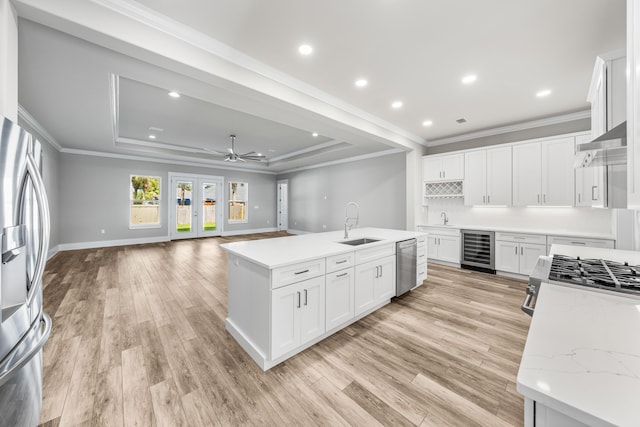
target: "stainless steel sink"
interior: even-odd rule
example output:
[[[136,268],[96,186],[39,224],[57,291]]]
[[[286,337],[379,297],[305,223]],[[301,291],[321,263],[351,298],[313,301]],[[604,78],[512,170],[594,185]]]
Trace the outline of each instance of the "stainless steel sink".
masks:
[[[365,238],[362,238],[353,240],[347,241],[338,242],[340,243],[349,245],[353,246],[357,246],[370,243],[377,242],[380,240],[378,239]]]

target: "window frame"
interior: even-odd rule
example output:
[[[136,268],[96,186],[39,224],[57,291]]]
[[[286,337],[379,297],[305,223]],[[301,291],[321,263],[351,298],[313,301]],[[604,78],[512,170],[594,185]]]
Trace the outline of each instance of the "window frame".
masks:
[[[129,224],[129,229],[148,229],[161,228],[162,218],[161,214],[162,188],[162,176],[157,176],[145,174],[129,174],[129,216],[128,220]],[[139,205],[145,205],[144,203],[134,204],[135,199],[133,197],[133,188],[132,181],[133,177],[143,177],[157,179],[158,181],[158,190],[157,203],[151,203],[151,205],[157,207],[157,211],[158,221],[153,223],[148,223],[136,224],[132,222],[133,207]]]
[[[248,182],[236,181],[228,181],[228,186],[227,211],[227,224],[235,224],[248,223],[248,211],[249,213],[248,204],[249,200],[248,189]],[[245,208],[244,211],[244,219],[231,219],[232,208],[232,203],[244,203]],[[244,192],[245,198],[243,199],[238,199],[233,197],[233,184],[246,187]]]

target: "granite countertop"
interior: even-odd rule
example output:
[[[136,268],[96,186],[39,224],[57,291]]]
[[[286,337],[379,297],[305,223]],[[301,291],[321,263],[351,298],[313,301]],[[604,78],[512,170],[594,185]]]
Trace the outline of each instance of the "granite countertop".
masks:
[[[449,229],[464,229],[486,231],[491,231],[509,233],[526,234],[547,235],[551,236],[572,237],[590,239],[602,239],[615,240],[615,237],[611,234],[584,232],[579,232],[566,230],[538,229],[509,228],[503,227],[487,227],[474,225],[454,224],[442,225],[444,224],[418,224],[417,227],[429,227]]]
[[[517,389],[521,394],[589,425],[637,426],[640,421],[640,410],[638,406],[640,391],[640,299],[632,297],[561,285],[542,283],[540,290],[517,377]]]
[[[228,243],[219,246],[233,254],[270,269],[292,264],[373,247],[417,237],[426,233],[376,228],[357,228],[349,231],[349,238],[344,240],[344,231],[337,231],[321,233],[315,233],[259,240]],[[378,242],[357,246],[352,246],[340,243],[341,241],[357,239],[364,237],[378,239]]]

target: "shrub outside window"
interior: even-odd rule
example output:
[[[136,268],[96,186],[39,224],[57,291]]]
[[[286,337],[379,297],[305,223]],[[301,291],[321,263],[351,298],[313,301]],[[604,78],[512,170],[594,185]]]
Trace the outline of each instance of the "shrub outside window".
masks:
[[[244,223],[248,222],[247,215],[248,193],[248,183],[231,181],[233,182],[229,182],[229,197],[230,199],[228,203],[228,223]]]
[[[155,228],[160,227],[160,185],[161,181],[160,177],[135,175],[130,175],[130,217],[129,228]]]

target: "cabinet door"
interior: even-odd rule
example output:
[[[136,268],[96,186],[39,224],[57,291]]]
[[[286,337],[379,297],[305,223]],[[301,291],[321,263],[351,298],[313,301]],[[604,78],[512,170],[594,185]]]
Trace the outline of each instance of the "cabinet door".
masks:
[[[454,263],[460,263],[460,236],[451,236],[443,235],[438,237],[438,258],[441,260]]]
[[[482,205],[486,204],[486,198],[487,190],[486,186],[487,166],[487,150],[483,150],[465,153],[464,162],[464,204],[468,206],[477,205]]]
[[[486,183],[487,205],[493,205],[510,206],[512,203],[512,158],[511,147],[504,147],[502,148],[490,149],[486,151]],[[467,182],[465,179],[465,186]]]
[[[529,275],[532,271],[537,262],[539,256],[546,255],[546,245],[531,244],[525,243],[521,243],[520,248],[519,273]]]
[[[427,237],[427,258],[430,259],[439,259],[438,256],[438,235],[430,234]]]
[[[325,277],[323,276],[302,282],[301,297],[300,320],[300,344],[303,344],[321,335],[325,332]]]
[[[520,269],[519,264],[519,253],[520,249],[518,243],[501,241],[495,241],[495,269],[501,271],[516,273],[519,273]]]
[[[355,272],[354,268],[351,268],[328,274],[326,278],[326,331],[330,330],[350,320],[354,317],[355,313],[354,294],[355,296]]]
[[[464,179],[464,154],[460,154],[452,155],[442,157],[442,178],[445,180],[460,180]]]
[[[355,267],[355,315],[357,316],[362,313],[373,307],[376,301],[375,298],[375,281],[379,273],[378,264],[375,260]]]
[[[396,256],[389,256],[378,261],[379,271],[375,284],[375,299],[376,303],[381,303],[395,296],[396,292]]]
[[[442,181],[442,166],[441,157],[437,157],[431,158],[432,157],[423,158],[423,181],[431,182],[436,181]]]
[[[301,288],[300,284],[294,284],[276,289],[272,291],[271,348],[271,358],[274,359],[298,347],[300,343],[300,328],[299,324],[300,320],[301,294]]]
[[[542,201],[544,205],[553,206],[572,206],[574,199],[574,138],[570,137],[555,140],[545,141],[541,144],[542,162]]]
[[[541,204],[541,148],[540,143],[528,143],[530,144],[515,145],[512,150],[513,168],[513,177],[512,181],[513,189],[513,206],[532,206]]]

